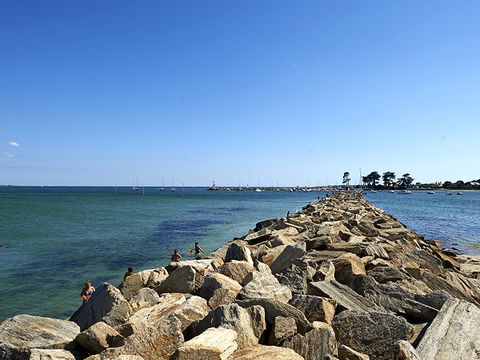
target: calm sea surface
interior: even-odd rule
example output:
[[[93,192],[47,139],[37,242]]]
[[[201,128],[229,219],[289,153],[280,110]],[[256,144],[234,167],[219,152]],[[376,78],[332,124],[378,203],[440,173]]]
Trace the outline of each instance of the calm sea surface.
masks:
[[[88,187],[0,187],[0,292],[0,321],[15,314],[23,313],[67,318],[81,303],[79,294],[85,279],[92,279],[95,286],[105,281],[118,285],[128,265],[138,269],[158,267],[167,264],[173,249],[178,247],[183,257],[188,258],[188,249],[198,240],[206,252],[211,251],[236,236],[241,236],[259,221],[268,218],[285,216],[287,211],[295,211],[325,193],[241,192],[210,192],[203,188],[179,188],[173,193],[169,189],[145,188],[145,192],[132,192],[130,188]],[[366,194],[367,199],[395,216],[404,223],[428,238],[443,240],[447,247],[455,247],[465,252],[480,255],[480,192],[465,192],[464,196],[454,195],[448,196],[441,192],[431,196],[422,191],[407,195],[379,192]]]

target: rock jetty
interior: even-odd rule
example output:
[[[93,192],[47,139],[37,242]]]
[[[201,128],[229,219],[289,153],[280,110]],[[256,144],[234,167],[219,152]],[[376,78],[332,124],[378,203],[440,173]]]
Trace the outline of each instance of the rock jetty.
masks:
[[[129,277],[117,288],[107,283],[102,284],[89,301],[78,309],[69,321],[22,315],[5,320],[0,327],[0,359],[27,359],[148,360],[169,359],[186,360],[269,359],[346,360],[480,360],[480,262],[478,258],[457,254],[443,248],[439,241],[425,239],[354,192],[339,192],[334,195],[309,203],[302,211],[284,219],[273,219],[260,222],[247,234],[224,245],[205,259],[181,261],[162,268],[141,271]]]

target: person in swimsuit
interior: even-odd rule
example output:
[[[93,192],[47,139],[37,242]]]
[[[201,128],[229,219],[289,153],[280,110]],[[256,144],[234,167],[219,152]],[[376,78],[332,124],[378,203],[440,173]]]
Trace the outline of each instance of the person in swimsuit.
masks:
[[[83,303],[84,303],[88,302],[90,298],[93,294],[95,291],[95,289],[92,284],[90,280],[89,279],[86,283],[85,281],[84,287],[81,292],[80,296],[82,297]]]
[[[132,267],[128,267],[128,271],[124,274],[123,278],[124,282],[126,278],[134,273],[133,270],[133,268]]]
[[[195,246],[194,248],[195,254],[196,256],[200,255],[201,252],[204,253],[206,252],[200,247],[198,242],[195,242]]]
[[[200,253],[204,253],[205,255],[205,251],[200,247],[198,242],[195,242],[194,248],[193,249],[189,249],[190,255],[193,251],[195,254],[196,259],[200,259]]]
[[[171,257],[171,261],[174,262],[179,262],[182,258],[183,257],[179,254],[178,249],[175,249],[174,252]]]

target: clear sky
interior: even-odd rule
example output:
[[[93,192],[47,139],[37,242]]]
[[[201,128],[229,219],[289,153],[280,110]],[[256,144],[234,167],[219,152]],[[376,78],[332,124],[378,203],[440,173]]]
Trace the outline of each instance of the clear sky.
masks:
[[[371,171],[410,172],[417,181],[480,179],[480,1],[382,1],[294,1],[224,0],[126,1],[4,0],[0,2],[0,184],[36,185],[131,185],[136,177],[147,186],[163,183],[210,185],[213,179],[217,184],[306,185],[341,182],[342,172],[350,170],[354,184],[358,181],[360,167],[364,175]]]

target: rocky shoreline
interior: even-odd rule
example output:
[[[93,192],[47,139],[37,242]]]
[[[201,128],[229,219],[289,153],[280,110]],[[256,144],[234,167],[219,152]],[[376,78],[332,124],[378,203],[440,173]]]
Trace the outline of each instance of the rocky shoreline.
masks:
[[[69,321],[18,314],[0,324],[0,359],[70,360],[75,359],[101,360],[208,359],[236,359],[379,360],[480,359],[480,258],[463,255],[444,249],[439,241],[425,239],[354,192],[339,192],[334,195],[306,205],[302,211],[285,219],[273,219],[260,222],[245,236],[227,243],[206,259],[183,261],[164,267],[142,271],[130,276],[117,288],[107,283],[102,284],[89,301],[78,309]]]

